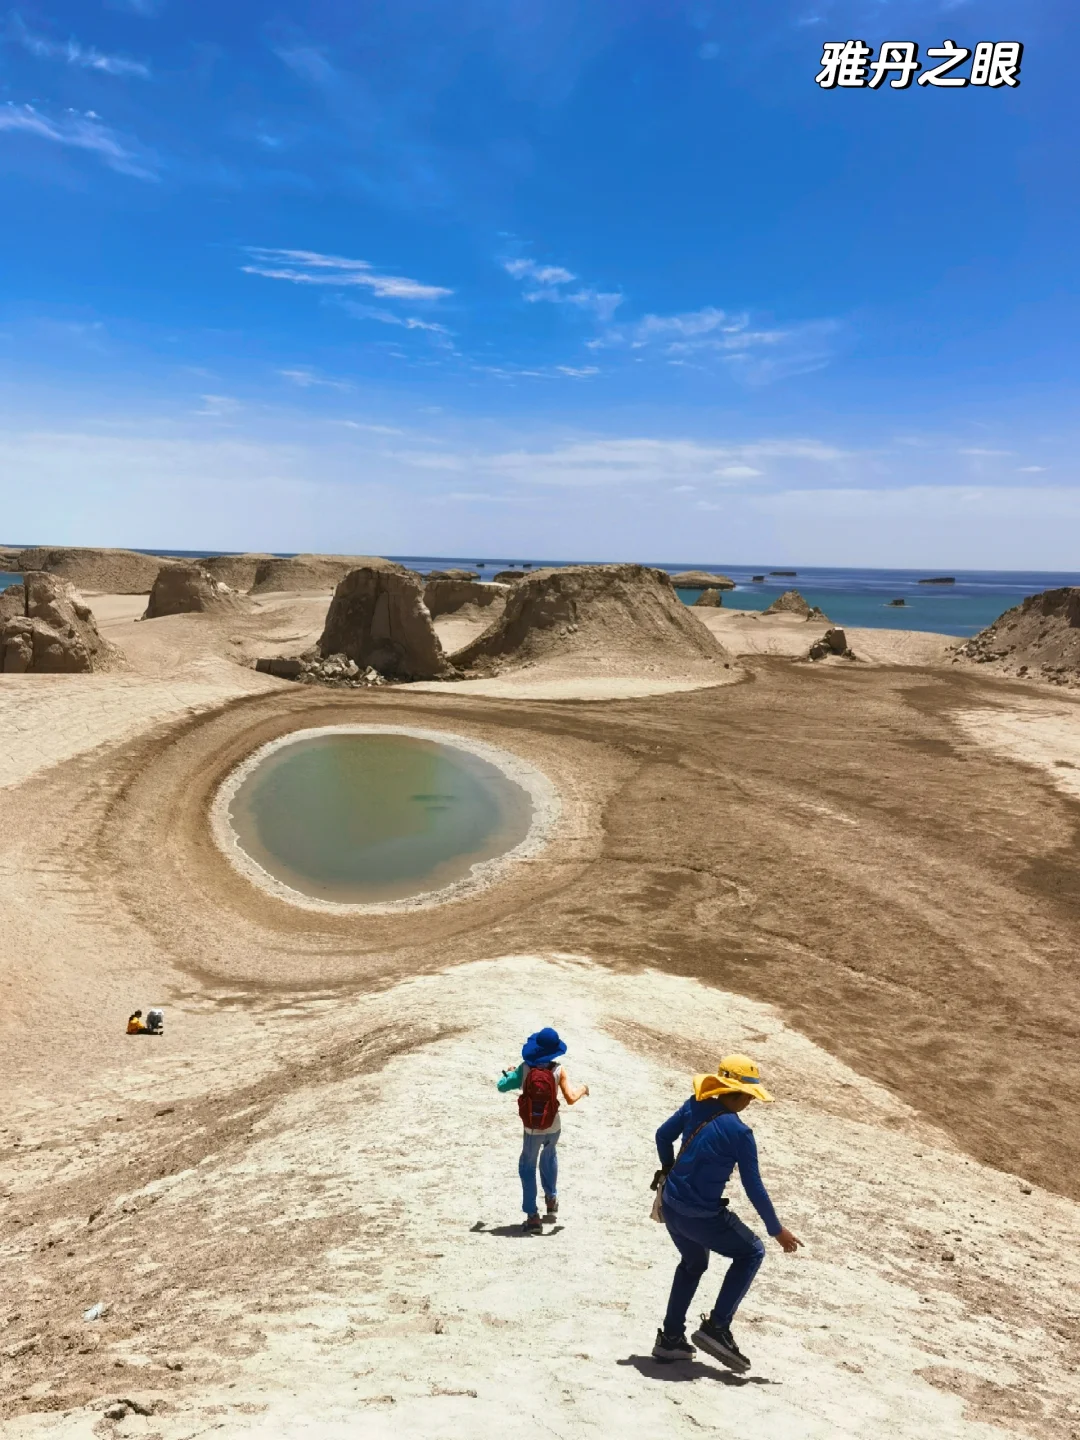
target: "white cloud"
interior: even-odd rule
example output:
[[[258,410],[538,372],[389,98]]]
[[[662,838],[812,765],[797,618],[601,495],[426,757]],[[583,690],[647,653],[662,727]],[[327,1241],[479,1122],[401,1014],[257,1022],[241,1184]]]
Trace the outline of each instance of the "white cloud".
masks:
[[[382,435],[395,436],[402,436],[405,432],[399,428],[380,424],[360,422],[349,420],[344,420],[337,423],[353,430]]]
[[[412,330],[423,331],[445,336],[449,336],[453,333],[445,326],[439,323],[428,321],[412,316],[401,316],[389,311],[344,300],[341,307],[356,318],[371,320]]]
[[[492,469],[514,482],[565,487],[608,486],[629,483],[671,486],[671,481],[715,487],[718,481],[754,480],[763,473],[749,461],[767,458],[796,465],[828,466],[830,475],[835,466],[849,457],[844,452],[815,440],[765,440],[733,445],[711,445],[695,441],[628,438],[591,440],[568,443],[549,450],[516,450],[473,459],[474,469]]]
[[[59,61],[75,67],[93,70],[116,76],[132,76],[149,79],[150,69],[146,63],[122,56],[103,53],[92,47],[83,46],[73,37],[62,43],[30,31],[18,15],[11,19],[11,34],[31,54],[38,58]]]
[[[325,86],[337,80],[337,73],[323,51],[313,46],[300,44],[276,46],[274,52],[282,62],[301,78],[318,85]]]
[[[195,415],[218,418],[237,413],[242,408],[239,401],[232,397],[214,394],[205,394],[199,397],[203,402],[203,407],[193,412]]]
[[[560,266],[550,265],[540,265],[529,259],[522,258],[505,260],[503,264],[505,271],[516,279],[528,278],[542,285],[556,285],[571,282],[577,278],[573,273]]]
[[[121,141],[115,132],[101,122],[93,112],[80,113],[74,110],[65,111],[59,118],[49,118],[29,104],[17,105],[10,103],[0,107],[0,131],[20,132],[64,146],[84,150],[97,155],[113,170],[139,179],[154,180],[158,178],[146,161]]]
[[[1006,450],[989,448],[973,447],[966,447],[958,450],[959,454],[975,457],[1006,457],[1012,455],[1014,452]]]
[[[623,300],[622,293],[604,291],[585,285],[573,291],[563,288],[579,278],[572,272],[558,265],[542,265],[528,258],[512,258],[501,261],[505,271],[516,279],[528,281],[532,286],[523,292],[524,301],[531,303],[545,302],[560,305],[566,305],[590,312],[603,323],[608,323]]]
[[[750,383],[761,383],[819,368],[831,358],[833,341],[840,325],[831,320],[800,323],[782,328],[753,326],[747,313],[733,314],[711,306],[695,311],[666,315],[648,314],[636,322],[609,328],[604,334],[587,344],[593,349],[622,347],[647,354],[651,350],[665,358],[669,364],[707,363],[710,358],[721,361]]]
[[[510,365],[490,365],[477,363],[472,366],[472,370],[498,378],[513,381],[524,378],[551,379],[561,377],[576,379],[584,379],[600,373],[599,367],[590,366],[577,367],[565,365],[556,365],[545,367],[517,367]]]
[[[382,298],[407,299],[427,301],[440,299],[454,293],[449,288],[427,284],[410,278],[378,273],[368,261],[328,255],[303,250],[245,247],[255,263],[241,266],[243,272],[300,284],[365,288]]]
[[[1047,467],[1038,465],[1030,465],[1026,466],[1018,467],[1018,473],[1042,473],[1046,471]]]
[[[306,367],[300,367],[291,369],[280,369],[277,374],[302,388],[322,387],[343,391],[347,391],[355,388],[348,382],[323,376]]]

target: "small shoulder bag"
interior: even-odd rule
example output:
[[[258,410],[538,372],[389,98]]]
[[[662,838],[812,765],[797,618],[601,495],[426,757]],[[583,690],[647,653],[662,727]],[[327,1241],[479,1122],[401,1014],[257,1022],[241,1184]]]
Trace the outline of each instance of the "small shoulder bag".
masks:
[[[655,1173],[651,1186],[654,1194],[650,1211],[650,1218],[659,1223],[664,1223],[662,1200],[663,1189],[668,1177],[663,1170],[659,1170]],[[715,1116],[711,1116],[695,1128],[683,1144],[671,1168],[673,1171],[686,1154],[692,1141],[706,1125],[710,1123]]]

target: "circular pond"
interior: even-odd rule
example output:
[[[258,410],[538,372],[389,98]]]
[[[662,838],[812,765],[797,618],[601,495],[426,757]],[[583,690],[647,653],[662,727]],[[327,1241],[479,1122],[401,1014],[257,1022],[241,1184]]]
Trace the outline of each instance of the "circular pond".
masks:
[[[403,908],[455,898],[498,879],[508,863],[535,852],[543,844],[558,807],[553,787],[543,774],[519,758],[472,739],[402,727],[344,726],[295,732],[256,751],[224,784],[214,805],[214,834],[231,859],[252,879],[285,899],[310,906],[374,910]]]

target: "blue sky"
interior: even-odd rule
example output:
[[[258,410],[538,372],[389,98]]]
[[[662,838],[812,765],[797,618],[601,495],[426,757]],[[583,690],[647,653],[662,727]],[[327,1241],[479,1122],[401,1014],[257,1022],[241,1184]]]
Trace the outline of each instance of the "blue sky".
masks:
[[[19,6],[0,17],[0,386],[0,509],[5,541],[460,555],[1075,569],[1079,514],[1076,86],[1072,5],[808,0],[755,5],[654,0],[395,0],[395,4],[176,0],[84,0]],[[1024,41],[1020,87],[820,90],[815,81],[825,40],[912,41]]]

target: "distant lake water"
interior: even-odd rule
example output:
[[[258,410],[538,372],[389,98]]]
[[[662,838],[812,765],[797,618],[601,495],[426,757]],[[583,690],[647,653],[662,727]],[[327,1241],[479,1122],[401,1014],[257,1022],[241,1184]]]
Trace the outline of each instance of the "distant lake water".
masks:
[[[1029,595],[1051,588],[1080,585],[1080,574],[1073,572],[1044,572],[921,570],[896,570],[783,566],[798,572],[793,576],[769,575],[775,565],[746,566],[691,562],[656,564],[670,573],[702,569],[722,574],[736,582],[736,590],[723,593],[723,608],[763,611],[786,589],[797,589],[811,605],[818,605],[832,621],[840,625],[930,631],[961,637],[974,635]],[[486,557],[482,570],[474,558],[390,557],[423,573],[430,569],[470,568],[490,577],[499,569],[519,568],[520,564]],[[918,580],[943,575],[954,576],[955,585],[922,585]],[[581,562],[533,560],[532,569]],[[691,605],[700,592],[679,590],[680,598]],[[902,598],[906,605],[893,607],[887,602]],[[764,582],[753,583],[752,575],[766,575]]]

